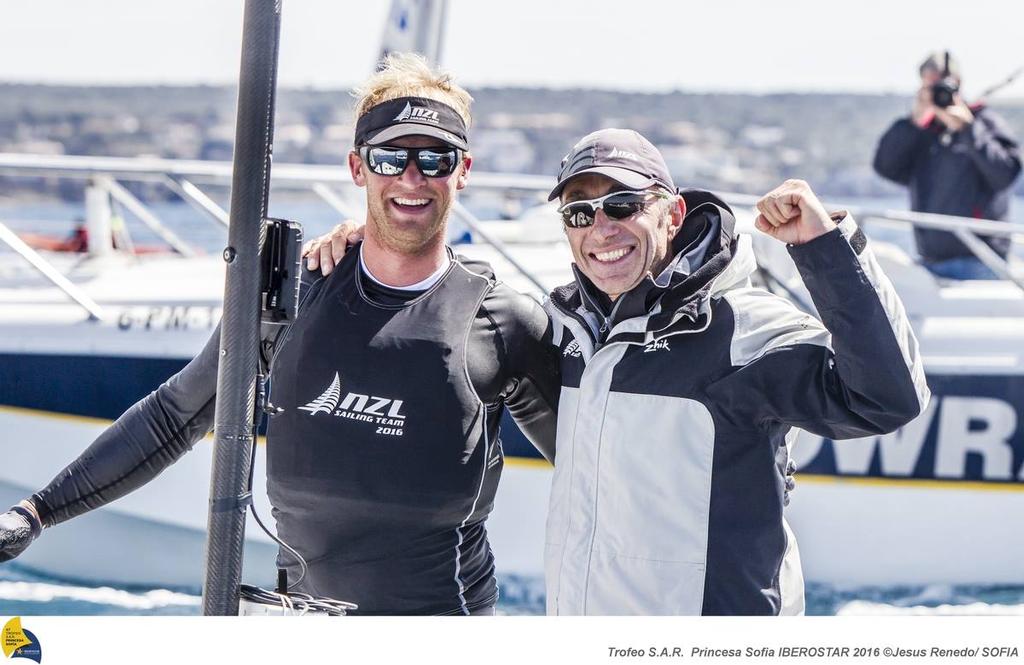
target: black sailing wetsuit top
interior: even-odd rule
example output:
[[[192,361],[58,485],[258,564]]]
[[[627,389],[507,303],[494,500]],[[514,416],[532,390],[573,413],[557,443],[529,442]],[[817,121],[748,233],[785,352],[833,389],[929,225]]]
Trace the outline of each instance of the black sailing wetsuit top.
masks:
[[[422,292],[397,291],[376,284],[361,271],[357,251],[351,251],[330,276],[306,283],[298,320],[276,341],[271,366],[271,398],[283,412],[272,418],[268,433],[268,489],[281,538],[304,556],[310,569],[297,590],[359,603],[359,614],[423,614],[466,613],[497,601],[494,564],[483,523],[491,510],[503,462],[497,426],[505,406],[526,434],[549,458],[553,457],[557,392],[557,350],[550,343],[550,325],[539,304],[495,282],[488,265],[455,258],[437,284]],[[124,414],[86,452],[33,497],[48,527],[123,495],[150,480],[198,441],[213,426],[219,332],[186,368]],[[298,579],[299,563],[283,551],[279,558],[293,580]]]

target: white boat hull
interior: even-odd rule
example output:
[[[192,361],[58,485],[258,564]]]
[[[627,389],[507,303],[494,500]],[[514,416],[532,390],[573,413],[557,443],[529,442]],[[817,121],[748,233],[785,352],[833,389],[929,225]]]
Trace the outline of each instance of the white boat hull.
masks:
[[[102,509],[92,511],[49,529],[16,562],[34,571],[62,579],[133,586],[199,589],[203,580],[208,498],[213,441],[209,436],[149,484]],[[105,421],[0,407],[0,431],[5,432],[5,440],[23,444],[3,446],[6,463],[0,471],[0,506],[11,505],[47,484],[62,466],[78,456],[109,423]],[[514,459],[508,461],[488,529],[501,574],[540,578],[542,574],[543,530],[550,476],[549,466],[538,460]],[[247,522],[244,581],[269,587],[276,583],[276,547],[250,516]],[[254,477],[254,504],[265,524],[273,528],[270,505],[266,495],[264,455],[258,454]]]
[[[988,299],[970,298],[982,292],[968,284],[939,290],[897,256],[880,251],[880,261],[903,295],[920,338],[930,383],[939,396],[924,419],[881,441],[799,443],[794,450],[802,471],[787,515],[799,541],[806,579],[840,585],[975,584],[1024,584],[1024,453],[1021,449],[1024,391],[1019,334],[1024,316],[1024,297],[1010,285],[995,284]],[[103,324],[87,321],[82,311],[56,295],[41,296],[0,288],[0,351],[13,363],[33,358],[115,358],[126,377],[132,362],[158,358],[182,363],[200,349],[219,315],[213,287],[219,284],[222,266],[210,259],[171,261],[101,271],[101,277],[83,288],[116,315]],[[211,445],[207,440],[149,485],[103,509],[50,530],[18,560],[23,565],[58,577],[136,585],[198,588],[202,577]],[[0,501],[12,502],[41,487],[94,440],[110,420],[83,418],[21,403],[19,409],[0,405],[0,445],[5,463],[0,470]],[[488,528],[500,575],[542,578],[544,527],[551,470],[537,459],[509,458]],[[275,547],[250,520],[246,533],[253,543],[246,566],[246,578],[257,583],[273,584]],[[564,267],[567,249],[541,245],[517,252],[523,263]],[[72,377],[58,376],[50,394],[83,389],[78,383],[96,379],[93,391],[117,391],[118,385],[80,372]],[[466,246],[459,251],[489,257],[517,288],[530,289],[490,252]],[[268,524],[272,522],[264,492],[255,490],[256,504]],[[262,486],[263,463],[257,463],[257,488]]]
[[[48,530],[16,561],[30,570],[64,579],[132,586],[200,589],[204,572],[207,511],[213,441],[206,439],[151,483],[103,509],[90,512]],[[21,445],[4,445],[5,466],[0,471],[0,505],[11,505],[44,486],[62,467],[80,454],[108,423],[98,420],[39,413],[20,409],[0,408],[0,429],[10,441]],[[275,564],[277,546],[264,536],[250,516],[247,525],[245,580],[254,584],[273,585],[276,579]],[[264,520],[270,519],[270,509],[263,492],[256,506]]]
[[[1024,585],[1024,492],[1021,487],[986,487],[983,483],[948,485],[915,481],[818,477],[802,479],[797,475],[798,485],[786,514],[797,537],[806,580],[845,586],[978,585]]]

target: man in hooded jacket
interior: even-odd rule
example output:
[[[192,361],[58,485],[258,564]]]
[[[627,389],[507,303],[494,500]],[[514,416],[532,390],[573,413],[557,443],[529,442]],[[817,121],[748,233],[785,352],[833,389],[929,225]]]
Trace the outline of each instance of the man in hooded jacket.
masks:
[[[562,386],[558,411],[557,452],[547,526],[545,566],[549,614],[779,614],[802,610],[802,584],[793,536],[783,519],[786,468],[795,427],[837,440],[893,431],[921,413],[929,398],[917,346],[902,305],[850,214],[827,214],[805,181],[789,181],[760,200],[757,228],[787,243],[822,321],[749,282],[755,264],[749,237],[735,234],[733,213],[724,202],[704,191],[677,191],[659,150],[636,132],[609,128],[583,137],[565,158],[551,200],[560,196],[562,221],[574,255],[575,281],[554,291],[546,308],[554,323],[554,343],[560,347]]]

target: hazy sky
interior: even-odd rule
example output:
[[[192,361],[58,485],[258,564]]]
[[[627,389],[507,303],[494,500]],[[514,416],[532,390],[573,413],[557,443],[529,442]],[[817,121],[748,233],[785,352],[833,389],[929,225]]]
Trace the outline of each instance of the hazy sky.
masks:
[[[964,65],[966,93],[982,89],[1024,63],[1024,3],[1009,1],[845,0],[841,1],[663,0],[451,0],[443,63],[469,86],[514,84],[666,90],[910,92],[914,87],[916,65],[929,50],[949,47]],[[235,0],[7,0],[0,21],[0,81],[95,83],[223,83],[237,81],[243,1]],[[345,87],[367,75],[377,53],[388,0],[285,0],[279,80],[285,86]],[[1009,97],[1024,98],[1024,80],[1007,92]]]

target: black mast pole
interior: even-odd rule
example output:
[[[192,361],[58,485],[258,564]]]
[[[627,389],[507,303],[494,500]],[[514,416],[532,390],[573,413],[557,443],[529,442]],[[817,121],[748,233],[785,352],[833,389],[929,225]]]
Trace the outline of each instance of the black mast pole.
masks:
[[[238,615],[246,508],[249,502],[248,483],[251,447],[255,433],[254,410],[260,328],[260,241],[267,210],[271,164],[276,75],[282,0],[246,0],[245,7],[231,194],[228,245],[224,252],[226,272],[216,404],[214,457],[211,484],[203,602],[203,615]]]

